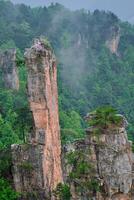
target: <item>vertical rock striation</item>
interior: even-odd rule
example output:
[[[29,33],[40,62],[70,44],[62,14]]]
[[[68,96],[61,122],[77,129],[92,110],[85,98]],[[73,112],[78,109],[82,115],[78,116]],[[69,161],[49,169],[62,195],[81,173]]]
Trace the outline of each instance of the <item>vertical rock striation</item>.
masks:
[[[52,192],[58,184],[64,182],[70,186],[72,196],[70,200],[87,200],[91,199],[96,200],[134,200],[133,185],[133,162],[131,148],[131,143],[127,140],[126,125],[126,121],[122,115],[115,115],[110,120],[108,125],[103,117],[99,118],[99,126],[95,124],[86,131],[88,136],[84,139],[68,145],[63,148],[61,164],[61,152],[60,135],[58,109],[57,78],[57,74],[55,57],[49,45],[43,39],[35,40],[34,45],[29,49],[26,50],[25,55],[26,63],[28,70],[28,96],[31,112],[32,112],[34,125],[33,130],[28,139],[27,144],[21,145],[12,145],[13,174],[16,191],[24,193],[23,194],[22,200],[50,200],[61,199]],[[88,120],[98,120],[96,111],[87,116]],[[113,120],[118,118],[118,123]]]
[[[16,64],[16,49],[10,49],[4,52],[5,53],[0,53],[0,65],[3,77],[3,80],[5,88],[9,89],[18,90],[19,88],[19,83],[18,72]]]
[[[72,145],[64,147],[64,153],[63,157],[67,159],[63,161],[64,178],[70,185],[72,193],[72,199],[87,200],[90,198],[96,200],[130,200],[134,199],[134,195],[132,191],[133,171],[132,167],[133,163],[132,160],[131,143],[128,141],[125,126],[125,122],[120,126],[114,126],[104,130],[98,135],[95,135],[96,127],[94,127],[87,129],[87,135],[86,139],[82,141],[78,141]],[[72,161],[74,158],[74,163],[68,162],[68,158]]]
[[[39,40],[35,40],[34,44],[31,48],[26,50],[25,55],[26,63],[28,70],[28,95],[31,111],[33,116],[34,126],[34,130],[29,139],[30,146],[27,148],[19,146],[19,152],[17,147],[15,144],[12,148],[13,150],[14,173],[14,177],[16,188],[18,187],[19,182],[21,185],[19,190],[26,191],[30,187],[30,192],[34,188],[38,188],[41,192],[42,188],[47,194],[54,189],[55,189],[58,183],[62,182],[61,157],[60,159],[61,154],[60,131],[59,125],[58,106],[57,81],[57,75],[56,62],[55,57],[50,47],[41,39]],[[29,165],[32,165],[30,174],[31,174],[30,178],[26,175],[22,175],[19,166],[24,167],[25,162],[32,163]],[[26,181],[22,182],[22,176],[25,177]]]
[[[62,182],[61,164],[60,159],[61,152],[59,120],[58,109],[58,104],[57,81],[57,72],[55,56],[54,55],[49,47],[47,48],[42,40],[37,40],[32,48],[27,50],[25,54],[26,60],[26,64],[28,68],[28,90],[30,106],[33,115],[35,127],[35,142],[44,144],[44,155],[43,166],[44,182],[44,186],[52,189],[56,187],[57,183]]]
[[[106,43],[107,48],[109,49],[112,54],[114,54],[118,55],[118,48],[120,40],[120,28],[118,27],[112,27],[111,30],[111,34],[109,35],[107,40]]]

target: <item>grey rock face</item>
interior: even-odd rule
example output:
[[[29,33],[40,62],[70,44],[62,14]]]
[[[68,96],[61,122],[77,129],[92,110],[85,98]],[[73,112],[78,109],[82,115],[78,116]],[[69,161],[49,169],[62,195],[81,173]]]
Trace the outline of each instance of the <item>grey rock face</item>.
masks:
[[[0,53],[0,66],[3,76],[3,80],[5,88],[9,89],[18,90],[19,88],[19,83],[18,72],[16,64],[16,49],[10,49],[4,52],[5,53]]]
[[[38,189],[42,189],[44,187],[43,184],[43,173],[42,168],[43,150],[43,146],[41,145],[26,144],[24,145],[12,145],[12,153],[13,169],[14,181],[16,189],[16,191],[21,192],[30,192],[37,188],[38,185]]]
[[[121,127],[115,127],[108,129],[106,129],[101,133],[97,136],[93,134],[95,128],[87,129],[87,136],[85,140],[76,142],[73,145],[64,147],[63,152],[63,156],[63,160],[64,180],[69,183],[71,188],[72,194],[72,199],[86,200],[90,199],[99,200],[130,200],[134,199],[134,195],[132,191],[133,185],[132,186],[133,180],[133,172],[132,167],[133,163],[131,147],[131,142],[128,141],[124,122]],[[83,158],[84,158],[83,162],[93,164],[94,171],[90,173],[90,169],[88,174],[81,176],[81,178],[75,178],[75,180],[68,178],[70,174],[75,173],[76,171],[77,161],[79,164],[79,159],[74,163],[75,167],[69,164],[67,159],[67,155],[71,152],[79,152],[83,152]],[[91,192],[88,187],[84,187],[92,178],[97,181],[101,189],[98,191]],[[81,192],[77,192],[80,190],[77,188],[81,188]]]
[[[98,172],[100,177],[104,182],[105,187],[109,189],[108,190],[107,192],[109,197],[111,197],[116,193],[120,192],[126,194],[130,192],[132,184],[132,159],[131,146],[127,139],[126,134],[125,128],[121,128],[117,130],[117,134],[109,134],[109,133],[100,138],[100,142],[102,142],[102,145],[98,146],[97,149],[97,156]]]

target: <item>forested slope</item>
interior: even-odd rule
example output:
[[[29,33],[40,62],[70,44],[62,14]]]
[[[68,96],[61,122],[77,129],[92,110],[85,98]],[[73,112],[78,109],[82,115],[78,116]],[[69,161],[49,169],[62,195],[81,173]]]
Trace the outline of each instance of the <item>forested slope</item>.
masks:
[[[122,114],[126,116],[130,124],[129,129],[129,135],[133,140],[134,110],[134,27],[127,23],[121,22],[113,13],[95,10],[93,14],[86,10],[71,11],[58,4],[53,4],[48,7],[43,7],[31,8],[25,5],[14,5],[10,2],[0,0],[0,47],[1,51],[10,48],[18,48],[17,59],[20,75],[20,89],[17,93],[10,90],[3,89],[3,84],[1,80],[0,89],[0,107],[1,111],[0,122],[0,147],[4,148],[15,142],[23,142],[31,126],[31,119],[27,101],[26,86],[26,69],[23,60],[24,49],[30,46],[35,37],[43,36],[47,37],[55,51],[58,62],[58,81],[59,93],[60,121],[63,142],[71,141],[83,136],[83,129],[85,126],[83,118],[86,114],[97,107],[104,105],[112,105]],[[115,36],[119,39],[116,51],[112,52],[110,49],[109,44]]]

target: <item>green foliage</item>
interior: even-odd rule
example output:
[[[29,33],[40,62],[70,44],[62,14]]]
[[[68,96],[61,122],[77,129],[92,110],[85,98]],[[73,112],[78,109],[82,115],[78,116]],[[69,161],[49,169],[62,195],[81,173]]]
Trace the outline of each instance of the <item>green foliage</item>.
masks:
[[[56,190],[54,192],[55,196],[59,198],[61,200],[71,200],[71,198],[70,187],[66,184],[59,183],[57,186]]]
[[[10,176],[12,163],[11,150],[11,148],[7,148],[3,149],[0,149],[0,177],[6,177]]]
[[[1,178],[0,179],[0,199],[3,200],[17,200],[19,196],[19,194],[14,191],[11,187],[9,183],[5,180]]]
[[[83,192],[81,191],[88,192],[90,195],[92,192],[96,192],[100,190],[100,185],[99,181],[95,178],[96,171],[93,164],[92,163],[89,159],[88,155],[91,153],[89,147],[87,151],[87,149],[83,150],[79,149],[71,152],[67,154],[67,158],[66,156],[68,162],[67,163],[71,166],[72,170],[69,175],[69,177],[74,183],[79,192]]]
[[[22,163],[19,167],[27,171],[32,171],[33,170],[33,166],[32,163],[30,163],[26,161]]]
[[[91,179],[88,183],[88,186],[89,190],[93,191],[100,192],[100,185],[99,181],[95,179]]]
[[[76,170],[75,171],[70,173],[69,176],[72,180],[79,179],[80,180],[84,177],[89,175],[89,172],[90,174],[92,170],[93,172],[92,164],[89,163],[85,161],[83,162],[84,161],[79,161],[79,162],[76,167]]]
[[[6,148],[11,146],[10,145],[14,143],[14,142],[18,143],[19,142],[19,138],[15,133],[13,129],[13,125],[16,119],[16,113],[12,113],[10,110],[8,113],[8,115],[4,120],[0,114],[0,149]]]
[[[128,139],[132,141],[134,141],[134,133],[133,135],[134,131],[134,128],[132,124],[128,124],[127,131],[128,135]]]
[[[16,48],[16,46],[13,40],[11,40],[7,41],[6,43],[4,43],[0,46],[0,50],[3,51],[4,51],[11,48]]]
[[[63,145],[65,143],[72,142],[76,140],[84,137],[84,132],[82,124],[82,119],[78,113],[74,111],[68,112],[69,113],[62,111],[60,113],[60,117],[61,133],[61,137]]]
[[[132,151],[134,154],[134,141],[132,144]]]
[[[31,8],[23,4],[17,6],[8,1],[0,1],[0,25],[1,29],[0,34],[0,47],[3,49],[17,47],[22,53],[26,47],[30,47],[31,41],[35,38],[45,34],[54,48],[59,62],[58,73],[59,93],[60,115],[61,128],[66,130],[68,129],[73,131],[75,139],[76,138],[83,135],[82,130],[84,126],[83,120],[78,120],[77,116],[76,124],[68,126],[65,121],[72,121],[71,113],[75,111],[79,116],[85,116],[88,110],[93,110],[97,107],[110,104],[115,107],[120,113],[125,114],[129,122],[132,124],[134,123],[134,112],[132,108],[133,106],[134,86],[134,71],[133,67],[134,62],[134,58],[133,54],[134,50],[134,27],[127,23],[122,23],[113,13],[96,10],[94,13],[86,12],[82,10],[74,12],[70,11],[59,4],[54,4],[46,8]],[[107,40],[111,39],[112,35],[118,33],[119,27],[120,27],[121,36],[118,51],[118,56],[110,53],[105,44]],[[17,55],[17,63],[20,67],[21,75],[22,77],[25,70],[22,56],[19,52]],[[65,130],[63,136],[63,143],[74,140],[70,137],[65,139]],[[25,86],[26,82],[21,79],[21,83]],[[50,46],[49,42],[45,38],[45,43]],[[21,96],[26,92],[23,86],[23,90]],[[75,136],[77,131],[79,136]],[[81,125],[77,122],[80,121]]]
[[[23,61],[24,59],[20,50],[17,50],[17,62],[19,73],[20,83],[20,87],[19,91],[17,91],[7,90],[3,85],[3,77],[1,72],[0,75],[0,79],[2,80],[0,83],[0,177],[10,178],[12,176],[11,173],[11,168],[12,164],[11,157],[11,144],[15,144],[13,143],[20,144],[24,142],[25,142],[27,134],[28,134],[29,130],[31,127],[32,121],[31,114],[29,110],[27,97],[26,84],[27,74],[25,66]],[[13,188],[7,186],[5,186],[5,188],[0,189],[0,199],[6,200],[7,199],[17,199],[17,194],[11,189]]]
[[[89,123],[91,127],[92,126],[104,129],[109,127],[112,126],[116,125],[117,126],[121,125],[122,119],[123,121],[122,116],[118,115],[117,116],[117,112],[116,109],[115,109],[110,106],[107,106],[103,107],[96,109],[96,111],[92,113],[90,113],[91,117],[91,119],[89,119]]]
[[[75,164],[79,157],[79,154],[77,153],[77,151],[73,151],[67,154],[67,161],[68,161],[68,164],[73,165]],[[80,153],[80,152],[79,152]]]
[[[14,5],[9,1],[4,1],[0,0],[0,47],[2,51],[8,48],[17,48],[17,63],[19,71],[20,83],[20,90],[17,92],[3,89],[3,83],[1,69],[0,72],[0,146],[2,151],[7,149],[12,143],[21,143],[26,141],[27,134],[32,126],[32,118],[29,109],[27,98],[26,82],[27,76],[27,71],[24,62],[23,54],[25,48],[30,47],[33,39],[45,34],[54,48],[57,57],[59,62],[58,71],[59,104],[60,112],[60,123],[61,127],[62,143],[68,143],[84,137],[83,129],[85,125],[82,118],[87,112],[95,109],[100,106],[111,105],[117,109],[119,113],[125,115],[130,123],[128,134],[130,139],[134,141],[134,108],[134,100],[133,102],[134,94],[134,26],[127,23],[122,23],[113,13],[96,10],[92,13],[83,10],[75,11],[70,11],[59,4],[53,4],[47,8],[31,8],[23,4],[19,5]],[[113,109],[105,109],[97,110],[97,117],[89,124],[97,126],[94,134],[98,135],[100,126],[104,128],[113,125],[120,125],[120,118]],[[111,53],[106,47],[106,41],[111,39],[113,34],[118,32],[119,26],[121,36],[117,55]],[[81,175],[87,172],[87,164],[78,159],[75,155],[71,162],[76,161],[80,164],[74,175]],[[50,47],[49,41],[44,40],[46,46]],[[7,160],[2,157],[0,162],[4,167],[2,160]],[[11,164],[5,163],[5,169]],[[0,168],[0,172],[4,170]],[[91,171],[90,166],[88,169]]]
[[[29,109],[27,97],[27,91],[26,87],[27,73],[26,68],[24,64],[24,57],[22,56],[22,52],[19,50],[17,50],[17,59],[16,61],[18,65],[20,85],[20,87],[19,91],[14,91],[5,89],[2,82],[1,84],[0,82],[0,125],[1,123],[0,130],[0,148],[6,148],[10,146],[11,144],[16,143],[20,143],[25,142],[26,137],[32,125],[32,120],[31,113]],[[2,74],[1,72],[0,77],[0,79],[3,79]]]
[[[17,49],[16,57],[16,61],[17,67],[24,67],[25,63],[24,57],[19,49]]]
[[[43,37],[40,38],[46,48],[51,49],[52,49],[52,47],[49,40],[47,39],[49,38]]]
[[[86,152],[84,152],[81,150],[76,150],[78,151],[73,151],[67,154],[67,158],[68,164],[72,165],[74,168],[74,172],[73,170],[70,174],[70,178],[75,179],[80,179],[84,176],[85,176],[94,172],[94,166],[87,160],[85,156],[86,156],[86,153],[91,153],[89,151],[85,153]]]
[[[0,119],[0,148],[4,148],[9,146],[14,143],[22,143],[23,140],[24,142],[24,137],[26,137],[26,134],[31,126],[31,114],[29,110],[28,105],[27,98],[25,93],[24,92],[23,94],[21,89],[19,92],[12,91],[10,90],[0,89],[0,106],[1,110]],[[25,114],[23,110],[22,112],[22,107],[24,111],[25,109]]]
[[[85,136],[82,134],[81,134],[73,129],[68,129],[70,128],[66,129],[61,129],[61,136],[62,144],[72,143],[73,142],[79,139],[81,139]],[[82,131],[83,133],[83,130]]]
[[[61,37],[61,43],[63,47],[67,49],[67,47],[68,49],[71,44],[71,36],[68,32],[64,32],[62,36]]]

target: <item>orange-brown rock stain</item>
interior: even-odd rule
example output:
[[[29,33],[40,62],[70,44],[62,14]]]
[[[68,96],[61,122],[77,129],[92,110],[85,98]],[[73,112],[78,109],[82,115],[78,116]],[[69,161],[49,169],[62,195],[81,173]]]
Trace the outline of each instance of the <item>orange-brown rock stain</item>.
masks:
[[[48,113],[47,114],[47,120],[46,133],[44,153],[44,160],[43,165],[44,173],[44,177],[48,177],[47,179],[45,178],[45,184],[47,187],[51,187],[51,189],[55,188],[56,187],[58,183],[62,182],[61,162],[61,157],[60,159],[61,153],[60,134],[59,121],[58,108],[58,104],[57,85],[57,73],[56,64],[53,64],[51,73],[48,65],[45,70],[46,89],[45,87],[46,95],[46,100],[47,104],[46,105]]]
[[[55,189],[58,183],[62,182],[61,158],[61,152],[60,129],[59,124],[58,101],[57,78],[57,68],[55,58],[51,50],[46,49],[42,44],[40,53],[34,48],[29,49],[26,53],[26,62],[28,69],[28,90],[30,106],[33,116],[35,128],[35,138],[38,144],[38,135],[41,129],[44,131],[44,141],[40,141],[44,144],[44,154],[42,162],[43,167],[44,181],[44,186],[47,190],[51,190]]]

